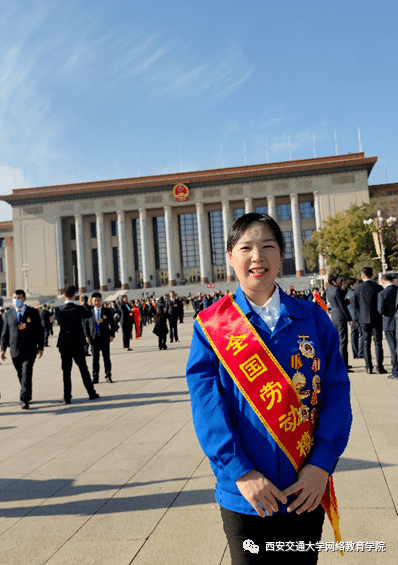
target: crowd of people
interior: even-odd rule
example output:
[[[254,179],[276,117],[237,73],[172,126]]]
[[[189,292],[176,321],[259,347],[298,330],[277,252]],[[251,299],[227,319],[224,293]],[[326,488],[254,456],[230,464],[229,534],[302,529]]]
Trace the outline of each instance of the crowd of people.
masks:
[[[116,301],[103,302],[101,293],[95,292],[90,296],[82,294],[76,300],[76,287],[69,285],[64,288],[65,303],[59,307],[43,304],[35,308],[26,305],[26,293],[21,289],[14,290],[12,307],[0,308],[1,359],[5,361],[8,347],[20,384],[20,401],[22,409],[28,410],[32,397],[32,377],[35,360],[42,357],[45,348],[50,346],[48,337],[54,334],[54,322],[60,326],[57,344],[60,353],[63,378],[63,404],[71,404],[72,398],[71,369],[74,360],[79,369],[83,383],[91,400],[100,398],[93,386],[99,382],[101,355],[103,362],[106,382],[112,383],[111,343],[119,331],[121,335],[123,348],[126,352],[132,352],[131,341],[141,337],[145,326],[148,326],[158,339],[159,350],[166,350],[169,336],[169,343],[179,342],[178,324],[184,322],[184,312],[186,307],[191,304],[194,310],[194,318],[202,310],[224,295],[220,290],[212,295],[198,293],[197,297],[189,296],[178,298],[172,290],[167,297],[129,300],[127,294],[123,295]],[[92,356],[91,375],[85,358]]]
[[[94,387],[99,381],[101,354],[103,360],[106,382],[113,383],[110,344],[120,330],[124,351],[132,352],[130,345],[132,338],[140,339],[145,325],[152,325],[154,333],[159,337],[159,349],[167,349],[166,338],[170,333],[170,343],[178,342],[178,323],[183,323],[184,315],[184,305],[189,302],[176,297],[172,291],[167,299],[129,300],[127,295],[123,295],[118,301],[103,302],[101,292],[94,292],[91,296],[81,295],[76,305],[76,288],[72,285],[67,285],[64,290],[64,305],[55,307],[44,304],[37,308],[26,305],[26,292],[21,289],[14,290],[12,308],[0,308],[1,359],[5,362],[8,349],[20,383],[20,403],[22,409],[28,410],[32,397],[32,379],[34,362],[43,356],[44,349],[49,346],[49,335],[54,335],[53,326],[56,322],[59,326],[57,345],[60,353],[63,378],[63,397],[60,403],[71,404],[72,396],[71,369],[74,361],[77,366],[90,400],[100,398]],[[92,356],[91,375],[85,358]]]
[[[354,278],[345,280],[337,274],[329,274],[329,287],[326,292],[328,308],[333,323],[339,335],[339,349],[348,372],[353,372],[352,368],[348,363],[348,323],[351,327],[351,333],[350,337],[353,359],[364,359],[366,373],[371,374],[375,371],[380,374],[388,374],[383,364],[384,356],[382,338],[384,332],[390,351],[392,371],[388,378],[398,379],[398,344],[397,339],[398,313],[398,289],[396,276],[391,274],[383,274],[380,285],[373,280],[373,269],[369,266],[364,266],[361,270],[361,281]],[[376,367],[374,367],[371,352],[371,346],[372,336],[375,344],[376,362]]]
[[[328,289],[316,287],[302,291],[290,289],[290,296],[301,300],[314,302],[328,313],[339,335],[339,347],[347,372],[354,371],[348,362],[348,323],[351,329],[350,341],[353,359],[364,359],[366,373],[387,374],[383,364],[384,355],[382,340],[383,329],[390,351],[392,371],[388,378],[398,378],[397,312],[398,308],[397,279],[389,274],[382,276],[382,286],[374,282],[372,268],[363,267],[360,280],[353,278],[345,280],[337,274],[329,274]],[[152,326],[151,330],[158,337],[158,350],[167,350],[168,335],[170,343],[178,342],[178,323],[183,323],[185,307],[192,306],[194,318],[229,293],[218,290],[212,293],[198,292],[196,296],[176,296],[173,291],[166,297],[129,300],[127,295],[121,296],[117,301],[103,302],[100,292],[94,292],[91,296],[79,295],[80,306],[90,315],[87,319],[81,318],[82,331],[78,334],[84,344],[84,357],[92,356],[91,378],[83,356],[76,359],[84,382],[90,398],[96,394],[91,385],[99,383],[100,357],[102,353],[106,381],[112,383],[112,368],[110,356],[110,345],[117,332],[121,332],[123,348],[127,351],[132,351],[131,340],[141,338],[144,326]],[[13,299],[14,308],[0,308],[1,359],[5,359],[6,348],[10,346],[11,356],[21,384],[20,401],[23,409],[28,409],[31,395],[33,365],[36,356],[40,358],[45,347],[49,346],[49,336],[54,334],[53,326],[55,322],[65,318],[61,308],[45,304],[33,309],[25,305],[26,296],[23,290],[16,290]],[[71,400],[70,372],[71,368],[71,356],[66,353],[63,340],[68,333],[65,329],[58,344],[61,354],[64,379],[64,396],[62,402],[69,404]],[[375,343],[376,359],[375,369],[371,357],[371,343],[372,335]]]

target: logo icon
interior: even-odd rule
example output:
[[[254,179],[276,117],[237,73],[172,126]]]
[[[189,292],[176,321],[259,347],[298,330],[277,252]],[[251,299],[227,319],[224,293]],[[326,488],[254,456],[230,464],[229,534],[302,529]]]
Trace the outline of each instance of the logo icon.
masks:
[[[253,543],[255,542],[251,541],[253,540],[247,539],[243,542],[243,547],[244,549],[249,551],[252,553],[259,553],[259,546]]]
[[[189,188],[184,184],[178,184],[174,186],[173,190],[173,194],[177,201],[179,201],[179,202],[188,200],[189,196]]]

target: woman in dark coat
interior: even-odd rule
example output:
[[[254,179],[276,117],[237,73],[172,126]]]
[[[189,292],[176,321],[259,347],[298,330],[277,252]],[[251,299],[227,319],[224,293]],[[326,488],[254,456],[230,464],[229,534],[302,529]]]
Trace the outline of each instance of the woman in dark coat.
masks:
[[[158,307],[153,317],[155,324],[153,332],[158,336],[158,340],[159,350],[167,349],[166,341],[167,337],[168,330],[166,321],[167,319],[167,315],[163,306],[158,306]]]

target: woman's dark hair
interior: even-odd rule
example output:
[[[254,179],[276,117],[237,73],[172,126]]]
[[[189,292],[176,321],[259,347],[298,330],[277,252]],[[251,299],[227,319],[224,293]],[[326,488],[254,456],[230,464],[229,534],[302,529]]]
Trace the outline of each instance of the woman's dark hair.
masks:
[[[260,222],[262,223],[271,230],[277,242],[282,255],[285,247],[284,242],[283,235],[279,226],[272,217],[266,214],[252,212],[243,215],[236,220],[230,228],[227,240],[227,252],[231,253],[233,248],[251,224],[255,222]]]

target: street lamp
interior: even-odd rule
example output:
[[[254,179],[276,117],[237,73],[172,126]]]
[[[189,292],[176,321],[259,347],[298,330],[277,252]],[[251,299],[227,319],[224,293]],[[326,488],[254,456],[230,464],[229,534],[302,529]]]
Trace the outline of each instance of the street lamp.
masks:
[[[385,256],[385,249],[383,239],[383,227],[384,221],[390,228],[398,219],[392,216],[391,216],[386,220],[381,216],[381,212],[379,209],[377,212],[377,217],[373,219],[364,220],[364,225],[367,225],[373,234],[374,242],[376,251],[378,255],[377,258],[381,260],[382,266],[382,273],[385,274],[387,270],[387,264]]]

